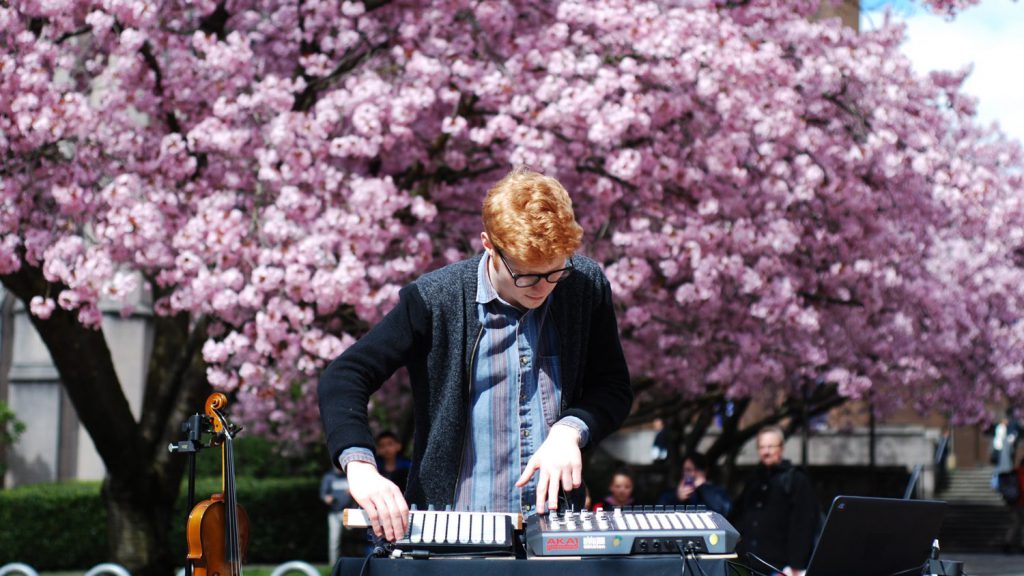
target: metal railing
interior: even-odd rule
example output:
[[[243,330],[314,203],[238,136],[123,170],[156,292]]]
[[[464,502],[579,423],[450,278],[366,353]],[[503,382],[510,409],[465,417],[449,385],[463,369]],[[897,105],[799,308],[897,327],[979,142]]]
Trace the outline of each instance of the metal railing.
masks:
[[[271,576],[284,576],[289,573],[298,572],[306,576],[320,576],[319,569],[304,561],[294,560],[285,562],[279,565],[272,571]],[[118,576],[131,576],[130,572],[120,564],[105,562],[93,566],[83,576],[101,576],[105,575]],[[30,565],[19,562],[13,562],[0,566],[0,576],[39,576],[38,572]],[[176,576],[183,576],[185,572],[183,567],[176,572]]]

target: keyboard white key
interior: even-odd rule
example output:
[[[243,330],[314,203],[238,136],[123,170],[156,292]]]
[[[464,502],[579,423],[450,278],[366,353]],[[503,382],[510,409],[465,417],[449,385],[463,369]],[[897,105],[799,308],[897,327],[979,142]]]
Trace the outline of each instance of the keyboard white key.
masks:
[[[646,530],[650,529],[650,525],[644,515],[640,514],[636,516],[636,520],[641,529]]]
[[[424,521],[424,516],[420,514],[412,514],[412,519],[409,538],[411,543],[420,543],[422,540],[423,525]]]
[[[630,530],[638,530],[639,528],[636,518],[634,515],[631,514],[624,516],[627,527]]]
[[[459,513],[459,523],[458,542],[463,543],[470,541],[471,519],[472,514],[468,512]]]
[[[688,513],[676,513],[682,523],[685,529],[695,529],[695,526]]]
[[[483,515],[479,513],[471,513],[471,524],[470,543],[480,543],[482,540],[482,529]]]
[[[447,525],[449,514],[445,513],[439,513],[436,518],[434,542],[443,542],[446,540],[447,532]]]
[[[459,522],[461,514],[453,513],[448,515],[447,532],[445,538],[445,542],[450,543],[456,543],[458,539]]]
[[[436,513],[432,512],[424,512],[425,516],[423,532],[423,543],[434,543],[434,530],[436,519]]]
[[[489,544],[494,542],[494,527],[495,517],[491,515],[483,517],[483,537],[482,539],[485,544]]]
[[[495,517],[495,526],[494,541],[498,543],[502,543],[508,540],[505,517]]]

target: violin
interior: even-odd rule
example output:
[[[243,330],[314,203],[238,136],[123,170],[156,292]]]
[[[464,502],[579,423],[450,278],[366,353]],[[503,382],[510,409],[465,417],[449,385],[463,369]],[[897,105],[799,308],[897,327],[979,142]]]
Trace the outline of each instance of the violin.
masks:
[[[244,508],[236,502],[233,456],[233,436],[240,429],[229,423],[221,410],[227,403],[226,395],[219,393],[209,395],[205,405],[205,413],[211,420],[215,438],[213,442],[222,444],[222,481],[221,492],[195,505],[188,516],[186,533],[188,545],[187,559],[192,564],[192,576],[241,576],[241,566],[247,554],[249,535],[248,516]]]

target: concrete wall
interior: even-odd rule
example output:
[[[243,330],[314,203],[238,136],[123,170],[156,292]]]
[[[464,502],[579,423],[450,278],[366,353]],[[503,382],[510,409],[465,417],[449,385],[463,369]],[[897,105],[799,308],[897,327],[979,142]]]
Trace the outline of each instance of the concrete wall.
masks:
[[[0,367],[0,399],[5,400],[18,419],[27,427],[19,440],[6,453],[8,468],[3,480],[6,487],[43,482],[76,479],[103,479],[105,468],[88,434],[79,422],[74,409],[60,385],[60,379],[47,350],[20,303],[7,300],[3,310],[3,331],[4,365]],[[122,387],[135,417],[140,415],[146,373],[152,344],[152,330],[149,324],[150,310],[144,306],[132,316],[124,318],[113,308],[104,310],[103,329]]]

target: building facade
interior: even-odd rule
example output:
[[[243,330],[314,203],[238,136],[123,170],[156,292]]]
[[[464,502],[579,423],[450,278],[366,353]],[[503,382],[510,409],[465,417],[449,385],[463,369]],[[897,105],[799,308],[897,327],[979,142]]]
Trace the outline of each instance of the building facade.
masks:
[[[30,321],[27,309],[11,294],[4,290],[0,318],[0,401],[5,402],[25,428],[18,440],[1,455],[7,464],[2,486],[9,487],[44,482],[78,479],[103,479],[105,468],[88,434],[82,426],[63,387],[48,350]],[[112,354],[117,374],[134,415],[139,416],[153,333],[148,320],[152,313],[148,307],[138,306],[137,311],[128,317],[122,317],[116,308],[104,309],[103,332]]]

